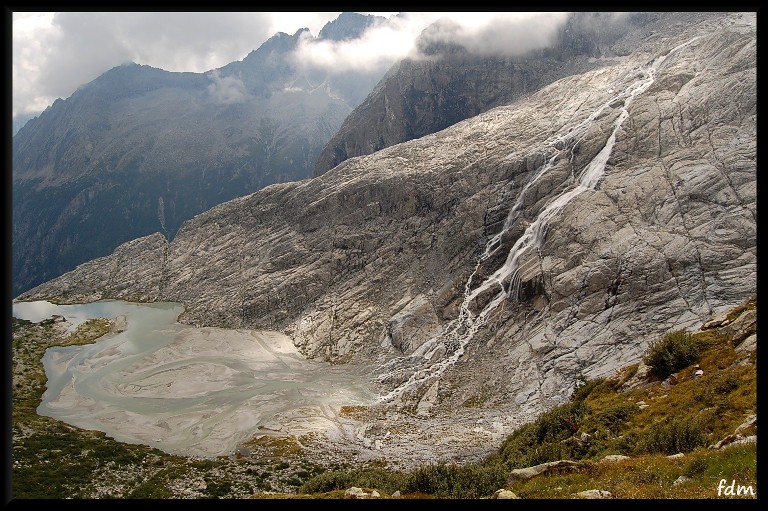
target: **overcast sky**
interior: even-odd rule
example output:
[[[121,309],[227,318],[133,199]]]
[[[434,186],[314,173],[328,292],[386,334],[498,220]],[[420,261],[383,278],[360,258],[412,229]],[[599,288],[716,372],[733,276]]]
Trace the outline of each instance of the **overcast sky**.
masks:
[[[80,86],[91,81],[109,69],[127,62],[144,64],[170,71],[205,72],[241,59],[277,32],[292,34],[306,26],[315,37],[325,24],[338,16],[339,12],[166,12],[13,12],[12,41],[13,116],[41,112],[57,98],[67,98]],[[395,18],[395,13],[370,13],[392,19],[392,24],[372,30],[362,40],[340,44],[305,42],[298,58],[316,65],[328,65],[336,68],[372,66],[387,67],[412,52],[414,40],[424,28],[439,18],[447,18],[454,22],[446,31],[447,37],[459,39],[470,49],[481,52],[518,52],[548,44],[557,26],[566,19],[563,13],[421,13],[406,13]]]

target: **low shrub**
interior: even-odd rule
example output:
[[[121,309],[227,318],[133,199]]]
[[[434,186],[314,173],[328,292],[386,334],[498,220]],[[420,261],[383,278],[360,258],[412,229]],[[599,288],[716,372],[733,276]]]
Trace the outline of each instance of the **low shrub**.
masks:
[[[669,455],[681,452],[689,452],[698,447],[707,445],[707,440],[700,421],[674,417],[652,425],[645,433],[640,435],[637,445],[637,454],[644,454],[663,453]]]
[[[540,444],[546,441],[559,441],[571,437],[579,428],[580,423],[586,412],[586,405],[581,401],[572,401],[555,407],[541,415],[535,423],[535,434],[537,442]]]
[[[420,467],[410,472],[406,479],[404,487],[405,493],[425,493],[434,495],[441,498],[475,498],[486,497],[493,494],[497,490],[505,486],[509,475],[508,470],[499,464],[489,464],[485,465],[471,464],[463,466],[441,464]]]
[[[582,376],[579,379],[577,384],[571,397],[571,401],[583,401],[598,387],[606,382],[605,378],[600,378],[589,380]]]
[[[312,477],[301,485],[299,489],[299,493],[321,493],[346,489],[353,486],[377,489],[389,493],[393,493],[398,490],[403,491],[405,477],[402,473],[383,469],[362,469],[358,470],[336,470],[324,472]]]
[[[701,354],[701,348],[698,342],[691,333],[683,330],[668,332],[660,339],[652,342],[649,346],[643,359],[644,363],[651,368],[651,373],[661,378],[665,378],[697,361]]]
[[[510,469],[526,467],[541,463],[583,455],[583,452],[576,452],[575,449],[582,449],[577,445],[562,442],[573,436],[578,430],[587,412],[587,407],[583,401],[572,401],[557,406],[539,416],[536,421],[523,425],[506,438],[498,452],[499,459]]]
[[[618,434],[623,424],[634,415],[638,413],[639,409],[637,405],[633,403],[618,403],[597,412],[592,420],[596,426],[605,428],[613,434]]]

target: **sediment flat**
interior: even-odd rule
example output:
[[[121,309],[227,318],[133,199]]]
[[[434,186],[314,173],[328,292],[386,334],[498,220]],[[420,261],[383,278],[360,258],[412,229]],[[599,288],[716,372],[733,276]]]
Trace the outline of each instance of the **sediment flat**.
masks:
[[[49,353],[49,371],[62,376],[68,369],[72,375],[58,395],[47,398],[39,411],[84,428],[101,430],[121,441],[151,445],[171,453],[207,457],[231,455],[240,443],[256,435],[295,432],[321,432],[338,427],[338,410],[345,405],[367,404],[375,396],[366,390],[366,382],[354,375],[302,357],[289,338],[278,332],[176,326],[165,333],[174,337],[171,342],[146,354],[133,354],[127,366],[121,344],[112,343],[103,349],[85,357],[73,356],[74,347]]]

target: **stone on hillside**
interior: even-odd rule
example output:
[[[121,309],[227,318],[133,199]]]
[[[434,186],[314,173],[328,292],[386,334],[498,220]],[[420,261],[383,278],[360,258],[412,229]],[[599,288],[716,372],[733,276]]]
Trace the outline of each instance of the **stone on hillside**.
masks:
[[[528,480],[532,478],[543,474],[557,472],[577,470],[588,468],[592,466],[592,462],[583,461],[559,460],[519,469],[513,469],[510,474],[510,481],[523,480]]]
[[[739,445],[756,443],[756,435],[745,436],[743,433],[754,427],[756,431],[756,423],[757,419],[756,415],[749,415],[744,421],[744,422],[735,429],[733,434],[727,436],[715,444],[709,446],[710,449],[718,449],[732,445]]]
[[[345,492],[345,497],[351,499],[362,499],[366,498],[370,495],[358,487],[349,487]]]
[[[515,493],[509,490],[504,489],[500,489],[495,492],[495,493],[493,498],[498,499],[520,499],[520,497]]]
[[[734,432],[735,434],[739,434],[749,428],[753,426],[756,428],[756,423],[757,419],[756,415],[750,415],[745,419],[743,423],[736,428]]]
[[[628,456],[617,454],[609,454],[602,458],[600,462],[617,462],[626,460],[631,458]]]
[[[605,490],[593,489],[582,491],[572,494],[575,498],[584,499],[610,499],[614,497],[611,492]]]
[[[726,312],[721,315],[710,320],[709,320],[702,325],[701,330],[713,329],[714,328],[721,327],[726,325],[730,322],[727,318]]]
[[[742,342],[755,332],[756,324],[756,309],[748,309],[730,323],[718,330],[720,334],[724,335],[736,345]]]
[[[585,432],[580,433],[582,434],[572,436],[568,438],[563,440],[562,443],[569,445],[575,445],[581,447],[583,447],[589,443],[591,439],[591,435]]]
[[[740,343],[735,349],[738,352],[747,352],[756,351],[756,333],[749,336]]]
[[[641,360],[640,360],[635,374],[622,384],[620,390],[623,391],[631,390],[639,387],[644,384],[648,383],[648,377],[651,371],[651,367],[647,365]]]
[[[756,435],[745,436],[740,434],[733,434],[727,436],[715,444],[709,446],[710,449],[720,449],[722,448],[740,445],[756,444],[757,439]]]

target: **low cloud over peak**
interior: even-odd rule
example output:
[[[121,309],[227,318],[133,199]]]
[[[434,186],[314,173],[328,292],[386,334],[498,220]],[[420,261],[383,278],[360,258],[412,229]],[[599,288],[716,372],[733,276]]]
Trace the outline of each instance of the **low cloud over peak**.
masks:
[[[448,13],[422,32],[421,40],[424,44],[437,43],[449,43],[461,46],[471,53],[483,55],[518,56],[534,50],[549,47],[554,43],[558,29],[566,22],[568,14],[557,12],[529,13]]]
[[[423,56],[421,50],[434,43],[447,43],[458,45],[475,54],[509,56],[521,55],[533,50],[548,47],[554,43],[558,29],[566,22],[568,14],[558,12],[526,13],[403,13],[371,26],[359,38],[340,41],[317,39],[310,33],[303,34],[295,58],[299,65],[322,68],[328,71],[347,72],[351,71],[366,72],[385,69],[405,57],[416,58]]]
[[[337,18],[340,13],[260,12],[100,12],[15,13],[13,18],[13,115],[40,112],[57,98],[68,98],[77,88],[123,62],[130,61],[172,71],[207,72],[243,58],[277,32],[292,34],[305,27],[295,59],[296,64],[340,72],[381,73],[403,57],[419,57],[417,39],[426,37],[436,42],[450,41],[476,53],[515,55],[551,44],[557,29],[568,17],[563,13],[442,13],[438,12],[392,13],[371,13],[385,20],[374,23],[358,38],[337,40],[315,38],[327,23]],[[221,93],[224,101],[235,101],[239,90],[235,83],[214,82],[212,92]],[[425,29],[439,19],[446,20],[422,36]]]

